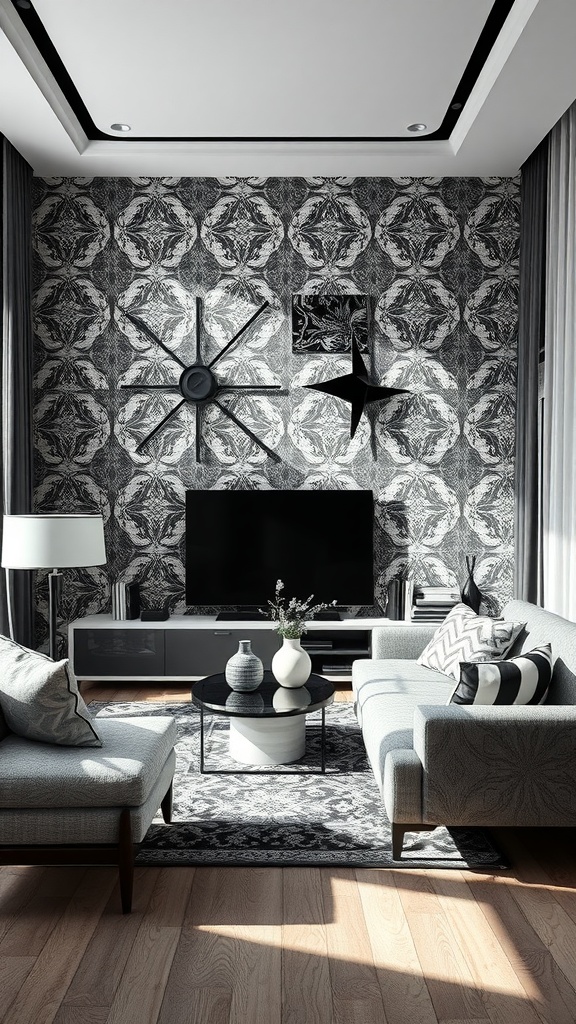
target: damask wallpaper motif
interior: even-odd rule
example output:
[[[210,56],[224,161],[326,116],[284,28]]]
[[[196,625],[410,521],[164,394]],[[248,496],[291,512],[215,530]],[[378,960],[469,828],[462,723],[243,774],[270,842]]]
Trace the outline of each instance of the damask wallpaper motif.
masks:
[[[450,584],[464,580],[464,554],[477,553],[477,581],[493,611],[510,596],[512,575],[514,415],[519,235],[519,192],[517,179],[355,178],[231,179],[140,178],[35,180],[34,248],[36,360],[36,500],[39,511],[103,511],[107,525],[109,566],[66,574],[65,614],[70,617],[106,609],[111,581],[140,579],[148,606],[169,601],[174,611],[183,611],[184,491],[189,488],[372,488],[376,499],[376,595],[380,602],[391,577],[409,572],[420,583]],[[350,441],[348,405],[301,386],[349,372],[349,355],[292,353],[291,302],[294,293],[368,294],[370,315],[369,361],[373,380],[410,391],[371,408]],[[288,395],[235,394],[222,400],[282,459],[277,465],[213,405],[204,414],[201,464],[195,463],[193,411],[182,408],[148,446],[137,452],[138,443],[178,401],[177,393],[121,389],[123,384],[178,382],[180,365],[139,331],[125,314],[139,316],[185,364],[194,359],[196,294],[204,299],[203,352],[214,355],[265,299],[270,309],[218,365],[220,378],[236,383],[281,384]]]

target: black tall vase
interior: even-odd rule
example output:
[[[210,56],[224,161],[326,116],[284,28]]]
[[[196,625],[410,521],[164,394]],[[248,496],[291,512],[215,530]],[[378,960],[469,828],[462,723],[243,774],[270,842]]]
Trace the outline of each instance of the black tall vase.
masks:
[[[475,582],[473,575],[476,561],[476,556],[466,556],[466,563],[468,575],[461,590],[461,601],[469,607],[478,614],[482,598],[481,593]]]

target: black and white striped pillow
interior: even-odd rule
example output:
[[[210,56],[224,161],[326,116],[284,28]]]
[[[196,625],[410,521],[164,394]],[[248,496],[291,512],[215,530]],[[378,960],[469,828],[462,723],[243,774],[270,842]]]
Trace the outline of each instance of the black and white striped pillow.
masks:
[[[545,644],[525,654],[504,661],[477,663],[460,663],[460,680],[448,702],[467,705],[535,705],[544,703],[549,689],[552,671],[552,657],[550,644]]]

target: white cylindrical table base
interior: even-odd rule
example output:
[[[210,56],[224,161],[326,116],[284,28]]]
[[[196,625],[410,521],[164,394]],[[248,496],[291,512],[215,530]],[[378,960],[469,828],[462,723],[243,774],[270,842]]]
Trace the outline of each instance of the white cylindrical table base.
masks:
[[[233,759],[244,764],[263,765],[287,764],[299,760],[305,753],[305,719],[303,715],[276,719],[267,718],[263,719],[233,717],[230,721],[229,752]]]

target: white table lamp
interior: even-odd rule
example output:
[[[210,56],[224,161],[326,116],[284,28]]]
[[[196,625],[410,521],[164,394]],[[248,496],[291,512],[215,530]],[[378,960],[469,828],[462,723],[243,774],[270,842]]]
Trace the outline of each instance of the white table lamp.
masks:
[[[107,563],[102,515],[64,514],[32,514],[28,515],[7,515],[3,517],[2,566],[7,569],[51,569],[49,576],[49,608],[50,658],[57,659],[57,625],[58,589],[62,576],[58,569],[96,566]]]

